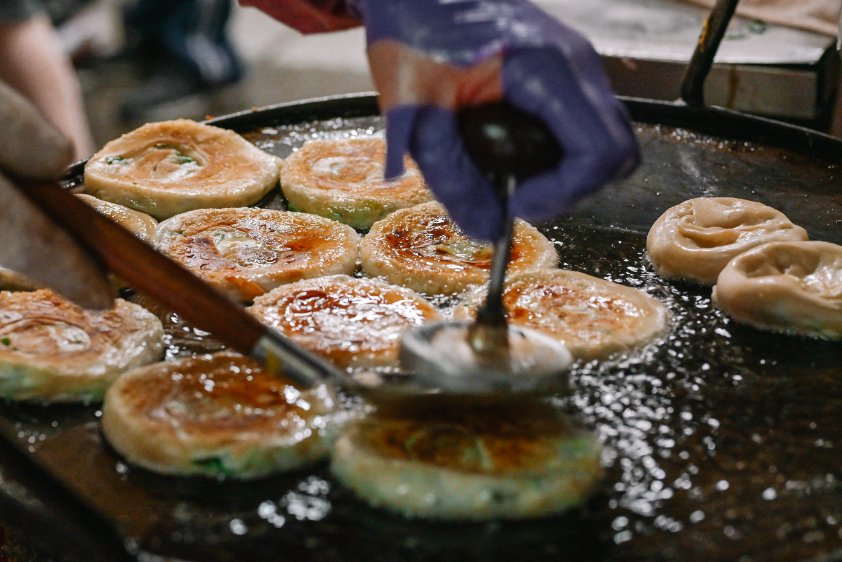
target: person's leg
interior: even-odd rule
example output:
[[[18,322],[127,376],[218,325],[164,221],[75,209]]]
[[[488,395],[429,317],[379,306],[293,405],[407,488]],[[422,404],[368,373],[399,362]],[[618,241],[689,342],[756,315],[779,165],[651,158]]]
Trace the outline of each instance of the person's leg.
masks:
[[[230,83],[239,79],[242,72],[240,61],[227,35],[227,26],[231,13],[231,0],[191,0],[181,3],[163,27],[163,40],[168,51],[175,54],[180,60],[189,65],[205,84],[214,85]]]
[[[62,132],[73,142],[77,158],[82,158],[92,154],[94,148],[78,78],[68,58],[63,51],[54,28],[45,14],[38,14],[22,22],[6,24],[0,24],[0,78],[27,98]]]
[[[231,13],[231,0],[182,0],[175,4],[161,0],[141,0],[127,16],[127,25],[139,38],[139,44],[144,50],[151,72],[143,86],[127,98],[122,107],[124,116],[131,119],[142,119],[156,108],[193,96],[209,92],[221,86],[237,82],[243,76],[241,63],[227,35],[227,26]]]

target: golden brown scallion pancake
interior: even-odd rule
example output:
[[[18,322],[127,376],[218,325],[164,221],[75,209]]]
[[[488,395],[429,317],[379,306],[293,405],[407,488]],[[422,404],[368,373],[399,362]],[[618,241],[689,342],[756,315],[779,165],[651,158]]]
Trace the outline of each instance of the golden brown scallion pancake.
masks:
[[[181,214],[160,223],[154,242],[155,248],[183,265],[236,300],[248,301],[280,285],[302,279],[341,273],[351,273],[355,270],[358,253],[359,235],[349,226],[311,214],[254,208],[234,208],[230,209],[204,209]]]
[[[125,373],[108,391],[103,408],[102,429],[109,443],[130,462],[160,473],[222,477],[253,478],[284,470],[291,470],[324,457],[328,452],[334,402],[332,394],[323,386],[302,392],[284,382],[283,378],[265,373],[253,360],[231,352],[213,354],[160,363]]]
[[[437,202],[430,202],[395,212],[374,224],[361,243],[360,255],[363,272],[372,277],[382,277],[391,282],[427,294],[456,294],[470,286],[485,283],[491,269],[492,245],[468,238],[447,214],[443,206]],[[510,261],[508,271],[510,275],[519,272],[557,266],[558,258],[553,244],[535,228],[522,220],[516,220]]]
[[[330,468],[340,481],[369,503],[412,517],[477,520],[500,518],[513,519],[537,517],[559,512],[584,502],[601,476],[600,445],[592,434],[572,427],[563,415],[541,404],[530,404],[519,410],[452,410],[428,416],[372,416],[353,422],[337,441]]]
[[[137,237],[147,243],[151,243],[155,233],[158,223],[154,218],[149,215],[115,203],[108,202],[86,194],[76,194],[77,197],[93,207],[97,211],[131,232]]]
[[[826,242],[804,241],[800,242],[772,242],[755,247],[733,258],[720,274],[713,292],[713,300],[716,305],[738,321],[763,329],[829,339],[842,339],[842,246]]]
[[[278,184],[280,160],[256,147],[232,131],[183,119],[146,124],[108,143],[87,162],[84,177],[86,192],[100,199],[123,205],[148,214],[160,220],[194,209],[234,207],[254,204]]]
[[[108,202],[86,194],[76,194],[76,196],[99,212],[129,231],[144,242],[151,244],[155,235],[158,222],[149,215],[115,203]],[[117,291],[129,286],[126,282],[113,274],[109,274],[109,279]]]
[[[662,335],[668,326],[668,313],[666,307],[656,299],[639,290],[574,271],[554,269],[519,274],[510,278],[504,287],[503,300],[510,324],[540,331],[563,342],[575,358],[585,359],[604,358],[616,352],[627,351]],[[473,317],[485,293],[478,289],[469,299],[466,305],[459,306],[454,313],[457,318]]]
[[[163,328],[158,318],[140,306],[116,298],[114,308],[104,311],[87,311],[47,289],[30,292],[0,292],[0,396],[14,399],[62,402],[99,400],[109,385],[124,371],[158,360],[163,350]]]
[[[417,166],[407,155],[404,159],[405,173],[400,177],[390,181],[384,180],[385,142],[382,138],[350,138],[346,139],[318,139],[307,143],[285,160],[281,173],[281,188],[292,209],[313,213],[345,223],[359,229],[366,229],[395,210],[430,201],[432,197]]]
[[[684,279],[708,285],[714,285],[720,272],[731,259],[740,253],[765,242],[807,240],[807,232],[802,228],[795,225],[780,211],[758,202],[730,197],[702,197],[688,200],[665,211],[652,225],[647,238],[647,253],[658,274],[667,279]]]
[[[326,358],[342,368],[354,367],[397,366],[400,337],[406,329],[439,319],[440,315],[436,307],[412,290],[371,279],[356,279],[343,274],[301,281],[281,286],[257,298],[249,311],[267,325],[280,331],[302,346]]]

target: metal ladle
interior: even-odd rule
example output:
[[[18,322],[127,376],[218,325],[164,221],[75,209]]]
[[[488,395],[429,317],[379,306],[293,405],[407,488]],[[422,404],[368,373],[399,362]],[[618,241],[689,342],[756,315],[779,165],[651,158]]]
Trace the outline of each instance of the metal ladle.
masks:
[[[403,337],[400,356],[403,367],[415,374],[414,386],[431,389],[440,394],[475,396],[498,399],[557,390],[566,384],[565,373],[573,359],[564,345],[536,331],[508,325],[502,300],[504,279],[512,245],[513,222],[507,203],[521,180],[556,167],[562,155],[561,149],[543,122],[504,103],[493,103],[469,108],[460,112],[460,129],[466,149],[476,165],[486,174],[497,189],[504,215],[503,232],[495,243],[487,295],[474,321],[452,321],[433,323],[408,331]]]

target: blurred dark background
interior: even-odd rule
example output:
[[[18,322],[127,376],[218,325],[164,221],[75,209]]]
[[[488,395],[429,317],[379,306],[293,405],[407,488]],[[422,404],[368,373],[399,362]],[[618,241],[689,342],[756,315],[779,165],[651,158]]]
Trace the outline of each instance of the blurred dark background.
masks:
[[[97,146],[144,122],[180,117],[198,119],[281,102],[372,89],[365,58],[362,29],[305,37],[251,8],[242,8],[231,0],[220,0],[230,11],[222,27],[240,65],[239,76],[200,87],[183,87],[184,95],[173,95],[159,103],[148,103],[138,111],[126,111],[125,102],[133,95],[147,101],[162,93],[142,90],[158,75],[165,89],[175,81],[165,77],[189,73],[166,67],[171,61],[137,48],[138,33],[127,24],[126,13],[137,9],[137,2],[155,4],[158,0],[45,0],[69,53],[75,58]],[[706,94],[708,102],[778,118],[842,134],[839,104],[839,58],[833,38],[808,31],[789,29],[755,20],[736,19],[720,50],[719,61],[709,80]],[[538,0],[538,4],[588,35],[602,53],[618,94],[674,100],[706,10],[677,0],[595,0],[584,3],[573,0]]]

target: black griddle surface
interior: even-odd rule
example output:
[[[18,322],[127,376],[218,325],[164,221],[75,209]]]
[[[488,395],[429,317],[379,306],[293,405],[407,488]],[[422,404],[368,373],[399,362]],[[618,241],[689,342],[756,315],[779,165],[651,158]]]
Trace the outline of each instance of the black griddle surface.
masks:
[[[522,522],[448,523],[411,520],[365,505],[330,477],[326,465],[248,483],[161,476],[126,464],[102,441],[97,407],[0,404],[0,432],[113,523],[133,554],[147,561],[165,557],[196,561],[263,561],[291,555],[297,560],[625,560],[629,559],[814,560],[842,557],[842,344],[766,333],[736,324],[712,306],[709,288],[660,280],[644,257],[645,233],[663,209],[700,195],[745,197],[771,204],[807,229],[812,238],[842,243],[842,166],[838,163],[744,142],[731,142],[668,127],[637,125],[645,163],[630,179],[610,186],[568,218],[540,227],[557,245],[562,265],[644,290],[664,302],[672,312],[671,336],[620,359],[578,365],[572,375],[574,393],[554,400],[582,424],[596,431],[606,447],[606,476],[597,494],[585,505],[560,516]],[[261,122],[261,113],[227,123],[262,148],[283,157],[309,139],[379,132],[382,123],[376,117],[302,117],[291,110]],[[168,359],[217,348],[214,343],[161,310],[168,333]],[[277,194],[266,205],[284,208]]]

